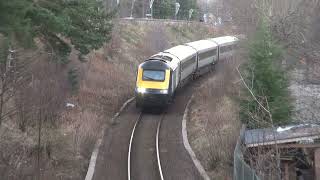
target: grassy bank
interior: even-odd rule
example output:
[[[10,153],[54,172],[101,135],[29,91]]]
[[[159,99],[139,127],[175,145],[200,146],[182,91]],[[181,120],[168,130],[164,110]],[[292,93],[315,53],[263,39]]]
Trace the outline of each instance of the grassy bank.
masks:
[[[39,128],[39,124],[35,117],[31,116],[24,132],[19,129],[19,125],[16,114],[4,121],[0,129],[0,159],[0,176],[4,179],[36,179],[38,172],[38,158],[40,163],[40,173],[41,179],[51,180],[52,179],[83,179],[86,173],[91,153],[98,135],[103,129],[101,128],[103,124],[109,124],[112,116],[127,98],[133,96],[135,80],[135,76],[137,65],[149,56],[155,53],[175,45],[194,40],[215,36],[215,31],[206,27],[193,27],[192,24],[188,25],[170,25],[160,24],[154,25],[131,23],[123,24],[115,24],[111,41],[102,48],[89,54],[83,61],[79,61],[77,56],[78,52],[72,51],[70,58],[70,63],[66,65],[68,69],[72,69],[72,76],[76,90],[72,91],[67,89],[64,92],[64,96],[58,93],[52,97],[61,99],[58,103],[60,108],[59,115],[54,117],[53,123],[43,120],[41,126],[41,139],[40,148],[38,148]],[[65,76],[60,77],[59,72],[53,71],[43,82],[49,81],[57,77],[62,78],[62,81],[55,81],[57,87],[62,86],[67,77]],[[46,73],[56,65],[52,63],[44,63],[48,69]],[[49,85],[45,94],[52,91],[53,87]],[[40,57],[47,60],[49,57]]]
[[[196,91],[194,101],[191,107],[191,112],[189,122],[187,123],[189,140],[192,147],[208,174],[213,179],[232,179],[233,152],[239,133],[241,126],[239,118],[239,106],[236,100],[239,92],[239,85],[237,82],[238,78],[235,67],[240,63],[234,58],[222,61],[220,61],[213,76]]]

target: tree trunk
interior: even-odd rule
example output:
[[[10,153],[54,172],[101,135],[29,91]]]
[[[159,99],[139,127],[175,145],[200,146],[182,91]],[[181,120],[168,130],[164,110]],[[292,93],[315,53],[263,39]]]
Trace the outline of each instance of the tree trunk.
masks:
[[[40,180],[41,176],[40,161],[41,156],[40,158],[41,150],[41,136],[42,122],[41,117],[42,119],[41,115],[42,117],[41,112],[41,107],[39,110],[38,121],[39,121],[38,132],[38,147],[37,162],[37,171],[38,169],[37,176],[37,180]]]
[[[2,80],[1,84],[2,83],[1,87],[0,102],[0,126],[1,126],[3,119],[2,115],[3,113],[4,96],[5,86],[5,78],[3,77],[1,77],[1,82]]]

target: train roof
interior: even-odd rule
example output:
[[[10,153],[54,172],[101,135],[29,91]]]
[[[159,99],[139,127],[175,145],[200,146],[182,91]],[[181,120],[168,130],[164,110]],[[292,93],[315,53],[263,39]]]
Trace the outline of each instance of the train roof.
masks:
[[[215,42],[208,40],[198,40],[200,41],[189,42],[191,43],[186,43],[187,46],[190,46],[196,49],[197,51],[202,52],[206,50],[210,50],[216,48],[218,46]]]
[[[175,70],[178,66],[180,60],[175,56],[169,53],[159,52],[161,53],[158,53],[150,57],[149,60],[153,60],[151,59],[165,61],[172,70]]]
[[[174,47],[173,47],[164,51],[164,53],[169,53],[173,55],[179,59],[181,61],[195,55],[197,52],[196,50],[189,46],[183,45],[179,45]]]
[[[150,57],[147,61],[153,60],[157,60],[165,62],[172,70],[175,70],[179,65],[180,61],[181,61],[190,57],[196,55],[197,51],[199,52],[204,51],[208,49],[213,49],[220,45],[220,46],[232,44],[237,41],[238,41],[238,38],[231,36],[225,36],[223,37],[213,38],[205,40],[201,40],[188,43],[184,45],[179,45],[166,50],[162,52],[156,54]]]
[[[214,42],[218,44],[219,45],[226,45],[231,44],[239,40],[237,39],[239,38],[237,38],[233,36],[225,36],[221,37],[213,38],[209,39],[209,40]]]

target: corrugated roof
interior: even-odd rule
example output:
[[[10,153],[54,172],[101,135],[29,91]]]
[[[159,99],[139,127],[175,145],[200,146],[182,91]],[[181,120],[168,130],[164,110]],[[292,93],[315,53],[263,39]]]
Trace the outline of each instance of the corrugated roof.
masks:
[[[289,143],[299,142],[299,141],[316,139],[320,138],[320,126],[315,124],[300,124],[298,125],[294,125],[282,127],[279,127],[274,129],[270,128],[262,129],[258,129],[246,130],[244,136],[244,140],[247,147],[251,147],[267,145]]]

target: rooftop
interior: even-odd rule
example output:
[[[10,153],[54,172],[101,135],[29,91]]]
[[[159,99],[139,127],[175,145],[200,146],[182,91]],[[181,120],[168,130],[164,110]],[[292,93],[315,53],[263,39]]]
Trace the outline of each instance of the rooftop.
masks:
[[[316,139],[320,139],[320,125],[314,124],[300,124],[298,125],[292,125],[283,127],[279,127],[272,129],[273,128],[258,129],[246,130],[244,134],[244,140],[245,144],[247,147],[251,147],[267,145],[278,144],[293,143],[312,142]]]

